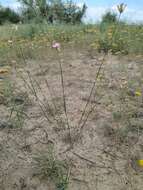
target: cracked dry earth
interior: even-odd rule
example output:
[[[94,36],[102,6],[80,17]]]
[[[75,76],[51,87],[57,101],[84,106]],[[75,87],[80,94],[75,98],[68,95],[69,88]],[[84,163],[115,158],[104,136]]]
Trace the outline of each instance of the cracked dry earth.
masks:
[[[124,122],[113,119],[113,112],[121,107],[119,97],[120,93],[132,80],[135,81],[134,87],[139,87],[142,81],[143,63],[140,57],[134,58],[107,55],[100,74],[97,80],[95,90],[86,111],[84,121],[90,108],[94,105],[94,108],[87,121],[80,131],[80,136],[78,122],[86,103],[97,72],[103,59],[103,55],[95,55],[91,57],[86,51],[71,51],[65,50],[60,56],[62,63],[65,87],[65,92],[68,118],[69,118],[71,138],[74,146],[70,149],[70,143],[69,132],[64,115],[61,82],[60,77],[59,64],[54,52],[49,56],[42,60],[27,60],[27,65],[16,70],[13,69],[10,79],[15,84],[17,93],[22,92],[27,93],[30,101],[25,106],[25,110],[26,116],[24,120],[23,127],[13,129],[6,127],[0,129],[0,190],[55,190],[54,184],[48,179],[44,180],[34,174],[33,159],[33,155],[38,154],[46,153],[50,144],[53,144],[55,155],[58,159],[67,162],[70,168],[70,176],[68,190],[143,190],[143,169],[138,167],[133,159],[137,156],[143,159],[143,135],[136,133],[129,133],[127,137],[118,138],[117,130],[124,127]],[[57,110],[54,114],[57,119],[62,117],[62,122],[57,125],[52,115],[48,109],[48,103],[52,105],[52,102],[55,102]],[[0,108],[0,114],[1,120],[7,120],[9,113],[7,106],[1,103]],[[35,89],[38,99],[32,93],[30,87],[30,77]],[[48,118],[43,114],[42,105],[43,109],[47,109]],[[137,100],[139,106],[141,103],[140,96]],[[142,123],[143,117],[140,117]],[[140,106],[140,110],[143,108]]]

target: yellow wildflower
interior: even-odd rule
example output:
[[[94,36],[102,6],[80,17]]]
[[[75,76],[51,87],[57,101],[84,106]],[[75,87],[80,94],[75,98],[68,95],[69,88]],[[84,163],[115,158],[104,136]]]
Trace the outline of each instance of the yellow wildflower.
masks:
[[[143,160],[138,160],[138,165],[141,167],[143,167]]]
[[[141,92],[137,91],[135,93],[136,96],[141,96],[143,94]]]

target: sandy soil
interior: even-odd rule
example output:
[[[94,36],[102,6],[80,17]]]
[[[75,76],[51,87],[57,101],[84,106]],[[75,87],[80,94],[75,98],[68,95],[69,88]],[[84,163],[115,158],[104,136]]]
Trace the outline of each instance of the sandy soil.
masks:
[[[69,129],[66,124],[66,119],[64,114],[61,83],[60,79],[59,64],[55,55],[48,56],[43,60],[27,60],[27,65],[17,69],[17,73],[14,68],[10,77],[16,86],[16,93],[22,92],[28,94],[29,101],[25,106],[24,111],[27,116],[25,117],[23,127],[14,129],[7,127],[0,127],[0,190],[55,190],[54,184],[49,180],[40,179],[38,175],[34,175],[35,170],[32,157],[36,154],[41,154],[46,153],[50,144],[53,144],[55,155],[59,160],[63,160],[68,163],[70,170],[69,190],[143,190],[143,168],[138,168],[134,162],[134,157],[143,158],[143,134],[129,133],[127,137],[122,139],[118,138],[116,131],[124,126],[123,122],[113,119],[113,113],[121,107],[120,94],[133,79],[135,81],[133,85],[136,89],[140,84],[143,70],[141,58],[133,58],[107,55],[99,77],[96,83],[96,87],[94,93],[96,95],[91,98],[87,111],[90,110],[91,106],[95,105],[94,110],[87,121],[83,128],[79,130],[78,122],[81,116],[83,110],[87,102],[90,91],[103,58],[103,54],[91,56],[87,51],[71,51],[65,50],[61,55],[65,87],[65,92],[67,108],[67,114],[69,119],[71,136],[73,147],[70,147]],[[0,111],[1,123],[6,122],[9,115],[9,107],[1,102]],[[48,108],[48,103],[53,107],[52,102],[55,102],[58,112],[54,113],[55,118],[59,121],[62,117],[62,121],[58,126]],[[29,72],[36,90],[37,99],[31,92],[30,87],[26,84],[30,84]],[[47,111],[47,115],[51,122],[44,116],[40,106],[42,105]],[[50,93],[45,81],[47,79],[50,90]],[[136,100],[141,104],[140,97]],[[124,107],[125,113],[127,106]],[[27,82],[25,85],[23,79]]]

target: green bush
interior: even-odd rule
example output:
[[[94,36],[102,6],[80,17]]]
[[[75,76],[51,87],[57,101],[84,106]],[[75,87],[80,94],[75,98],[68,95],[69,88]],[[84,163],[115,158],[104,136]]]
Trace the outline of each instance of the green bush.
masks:
[[[0,24],[4,24],[5,22],[18,23],[20,20],[20,16],[18,15],[19,14],[9,8],[2,8],[1,6],[0,13]]]
[[[85,4],[84,3],[82,7],[80,7],[75,3],[71,0],[66,2],[59,0],[55,1],[51,1],[49,4],[46,0],[40,0],[42,1],[37,0],[33,1],[25,0],[19,0],[24,6],[23,5],[22,16],[24,21],[27,21],[35,19],[40,22],[44,19],[47,20],[48,23],[68,23],[72,24],[81,23],[82,21],[82,19],[86,11],[86,7],[87,8]]]
[[[105,13],[102,18],[102,23],[116,23],[117,21],[117,14],[113,12],[109,11]]]

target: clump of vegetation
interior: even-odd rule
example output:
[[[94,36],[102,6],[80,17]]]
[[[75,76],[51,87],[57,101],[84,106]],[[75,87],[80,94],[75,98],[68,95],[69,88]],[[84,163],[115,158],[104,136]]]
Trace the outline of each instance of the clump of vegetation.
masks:
[[[20,15],[11,9],[9,8],[0,7],[0,25],[1,25],[7,22],[12,23],[18,23],[20,20]]]
[[[1,92],[3,99],[4,100],[0,103],[3,104],[8,108],[9,114],[9,121],[13,127],[10,128],[21,128],[23,126],[24,118],[26,117],[25,110],[26,106],[29,102],[29,100],[28,95],[24,92],[20,92],[19,94],[16,90],[15,86],[7,79],[6,78],[3,82],[3,90],[2,88]]]
[[[118,53],[124,54],[128,54],[129,53],[129,49],[128,46],[130,41],[129,37],[127,40],[127,37],[122,35],[121,31],[125,31],[124,30],[126,26],[125,23],[121,22],[120,19],[120,18],[126,7],[126,5],[122,4],[123,7],[118,7],[119,15],[116,14],[116,13],[109,11],[102,17],[102,21],[100,24],[100,33],[98,37],[95,42],[95,48],[100,52],[102,51],[106,53],[111,52],[115,54]],[[94,45],[93,46],[94,48]]]
[[[69,170],[67,164],[62,161],[61,161],[57,159],[56,158],[53,151],[53,147],[52,149],[50,146],[49,151],[43,153],[39,153],[39,154],[34,156],[33,158],[34,162],[34,167],[35,171],[34,175],[36,175],[40,177],[42,179],[48,180],[50,179],[55,185],[57,190],[66,190],[68,186],[69,180]]]
[[[103,15],[102,20],[102,24],[105,23],[116,23],[117,21],[117,14],[113,12],[109,11],[107,13]]]
[[[33,1],[25,0],[19,0],[19,1],[22,5],[20,14],[15,11],[11,9],[6,7],[6,8],[1,6],[0,9],[0,24],[4,24],[6,22],[14,23],[23,22],[30,23],[28,22],[41,23],[48,23],[52,24],[56,23],[75,24],[77,24],[82,23],[82,19],[85,14],[87,8],[85,4],[84,3],[82,7],[80,7],[72,1],[69,1],[65,2],[60,0],[56,1],[51,1],[49,2],[45,0],[38,1],[40,0]]]
[[[23,21],[29,21],[35,19],[37,23],[38,22],[42,22],[43,18],[46,22],[53,23],[68,23],[72,24],[81,23],[86,10],[86,5],[84,4],[81,9],[79,6],[78,6],[72,1],[70,1],[64,2],[60,0],[56,1],[50,1],[50,3],[45,0],[40,1],[38,0],[34,1],[24,0],[19,0],[24,6],[24,8],[22,12],[23,17]]]

